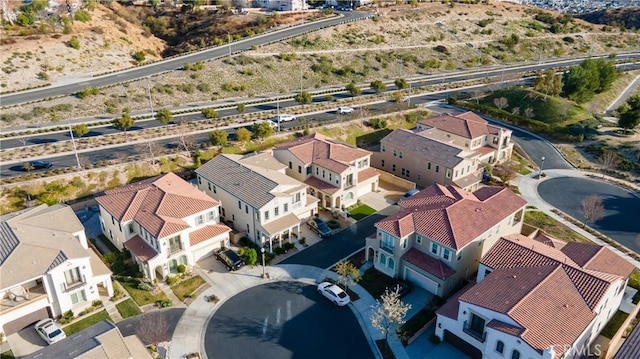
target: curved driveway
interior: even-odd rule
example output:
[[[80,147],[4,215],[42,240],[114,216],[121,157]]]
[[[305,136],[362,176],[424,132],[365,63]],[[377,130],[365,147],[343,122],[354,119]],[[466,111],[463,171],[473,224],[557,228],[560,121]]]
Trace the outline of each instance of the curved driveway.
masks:
[[[258,358],[271,359],[302,358],[306,359],[323,358],[367,359],[372,358],[373,354],[353,312],[347,307],[336,307],[315,291],[315,286],[304,283],[287,281],[288,282],[273,282],[248,289],[227,300],[215,313],[207,326],[204,338],[204,347],[208,358]]]
[[[585,220],[580,211],[581,202],[584,198],[595,193],[602,199],[605,210],[603,218],[593,223],[588,223],[589,226],[599,231],[639,254],[640,252],[640,199],[626,190],[602,181],[584,178],[564,177],[559,177],[542,181],[537,188],[539,194],[545,201],[576,219],[581,221]]]

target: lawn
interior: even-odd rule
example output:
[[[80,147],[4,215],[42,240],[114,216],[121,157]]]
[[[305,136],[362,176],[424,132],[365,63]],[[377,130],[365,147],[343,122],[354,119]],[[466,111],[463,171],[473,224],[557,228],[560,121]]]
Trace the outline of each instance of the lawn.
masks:
[[[600,334],[610,339],[611,339],[622,325],[628,316],[628,314],[618,310],[611,319],[605,326]]]
[[[2,353],[0,353],[0,359],[15,359],[15,357],[12,351],[10,350]]]
[[[376,210],[366,205],[362,204],[349,212],[350,216],[356,220],[359,221],[375,213],[377,211]]]
[[[126,318],[140,314],[141,314],[141,310],[140,309],[131,298],[130,300],[130,298],[126,300],[117,304],[116,303],[116,308],[123,318]]]
[[[151,291],[142,290],[137,287],[138,283],[134,281],[122,281],[120,283],[139,306],[156,303],[158,301],[165,301],[169,299],[163,292],[153,295]]]
[[[105,319],[113,322],[112,318],[108,314],[105,309],[101,311],[88,317],[87,317],[79,321],[69,325],[63,328],[63,329],[67,336],[73,334],[93,325]]]
[[[365,272],[358,284],[364,288],[376,299],[380,298],[381,295],[384,294],[386,288],[390,286],[393,280],[394,279],[373,268],[371,268]]]
[[[524,223],[537,227],[559,240],[567,242],[573,241],[585,243],[592,243],[592,242],[546,214],[541,211],[534,211],[528,210],[525,212]]]
[[[199,288],[207,282],[201,277],[197,275],[193,277],[181,282],[178,284],[172,287],[174,293],[181,301],[185,301],[185,299],[193,293]]]

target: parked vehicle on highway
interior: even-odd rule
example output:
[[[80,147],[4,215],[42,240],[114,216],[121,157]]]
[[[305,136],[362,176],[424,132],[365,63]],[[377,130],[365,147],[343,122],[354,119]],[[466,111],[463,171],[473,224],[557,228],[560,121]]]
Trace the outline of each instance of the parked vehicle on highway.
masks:
[[[307,224],[308,228],[310,229],[316,233],[322,238],[324,238],[330,236],[333,232],[329,227],[327,223],[321,219],[316,217],[314,217],[314,218],[308,221]]]
[[[57,342],[61,340],[67,338],[65,333],[52,319],[49,318],[38,321],[35,326],[35,329],[41,338],[49,345]]]
[[[336,285],[332,283],[328,282],[321,282],[317,288],[318,292],[331,301],[334,305],[341,306],[347,305],[350,301],[349,295]]]
[[[222,248],[215,251],[214,253],[218,261],[225,265],[229,271],[234,271],[239,269],[246,264],[244,261],[237,253],[230,249]]]
[[[280,114],[271,119],[273,120],[272,121],[277,123],[293,121],[296,120],[296,117],[292,115],[288,114]]]
[[[29,166],[33,169],[43,169],[50,168],[52,167],[52,163],[48,161],[40,160],[35,160],[37,161],[32,161],[26,162],[23,164],[22,169],[26,171],[28,170]]]
[[[342,106],[344,107],[338,107],[337,112],[339,114],[349,114],[354,112],[355,111],[354,108],[346,106]]]

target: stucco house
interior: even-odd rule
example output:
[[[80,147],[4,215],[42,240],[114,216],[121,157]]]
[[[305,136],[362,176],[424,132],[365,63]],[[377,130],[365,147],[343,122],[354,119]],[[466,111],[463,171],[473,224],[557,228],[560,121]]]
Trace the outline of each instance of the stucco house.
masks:
[[[302,224],[317,212],[318,199],[308,194],[309,186],[285,174],[286,166],[279,162],[268,152],[241,156],[221,154],[215,157],[196,170],[198,185],[200,189],[221,203],[221,215],[225,221],[259,245],[272,252],[274,245],[281,246],[283,241],[291,241],[295,237],[299,237]]]
[[[342,143],[319,134],[315,133],[290,142],[278,145],[273,148],[273,156],[279,161],[287,166],[286,174],[308,185],[310,195],[320,199],[320,206],[331,209],[341,209],[355,204],[359,197],[378,190],[379,175],[378,171],[370,166],[371,160],[371,152]]]
[[[179,265],[193,265],[199,260],[213,254],[214,249],[228,246],[230,228],[219,222],[219,202],[199,190],[173,173],[168,174],[106,191],[104,195],[96,198],[100,209],[100,218],[103,234],[119,249],[129,249],[142,272],[151,280],[157,277],[163,278],[172,273],[176,273]]]
[[[481,260],[477,276],[477,284],[467,287],[437,311],[436,336],[449,341],[474,358],[528,358],[537,359],[578,358],[588,354],[588,348],[614,314],[621,304],[628,278],[635,267],[607,248],[592,244],[573,242],[563,243],[537,230],[530,235],[514,234],[501,238]]]
[[[476,151],[480,156],[479,160],[483,163],[501,163],[510,159],[513,150],[512,131],[508,129],[490,124],[485,120],[473,112],[470,111],[459,114],[443,114],[436,116],[419,120],[417,123],[417,131],[423,131],[432,130],[428,133],[434,138],[443,140],[466,150]]]
[[[413,182],[422,187],[430,186],[434,184],[453,185],[471,191],[476,190],[482,179],[480,156],[476,151],[466,149],[441,141],[432,138],[428,135],[431,131],[416,132],[403,129],[396,129],[380,141],[380,150],[373,153],[372,158],[373,166],[394,175]]]
[[[282,11],[297,11],[309,9],[305,0],[255,0],[253,6],[262,8],[266,9]]]
[[[110,297],[114,294],[110,277],[112,273],[88,245],[83,225],[69,206],[62,204],[51,206],[43,205],[0,216],[0,323],[1,331],[6,335],[10,335],[39,320],[50,317],[54,318],[70,310],[77,313],[85,309],[102,296]]]
[[[472,193],[454,186],[433,185],[406,199],[399,202],[403,210],[376,223],[376,233],[366,239],[366,259],[372,262],[376,269],[392,277],[398,277],[408,280],[432,293],[442,297],[447,295],[477,271],[480,258],[494,245],[501,236],[513,233],[520,233],[526,202],[506,187],[484,187]]]

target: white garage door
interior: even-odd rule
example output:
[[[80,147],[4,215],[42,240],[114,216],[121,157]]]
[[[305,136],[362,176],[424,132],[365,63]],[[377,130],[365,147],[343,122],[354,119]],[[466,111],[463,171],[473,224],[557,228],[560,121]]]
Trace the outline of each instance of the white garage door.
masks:
[[[193,252],[194,259],[196,262],[202,259],[210,256],[214,254],[214,251],[222,246],[222,242],[216,242],[218,243],[208,244],[200,248],[193,250],[192,248],[192,254]]]
[[[411,282],[416,285],[421,287],[432,293],[437,294],[438,292],[438,283],[428,278],[409,268],[405,267],[405,279]]]

